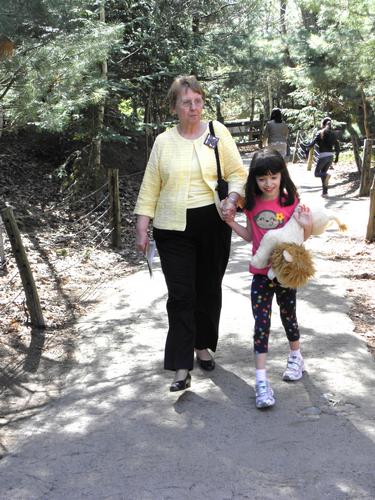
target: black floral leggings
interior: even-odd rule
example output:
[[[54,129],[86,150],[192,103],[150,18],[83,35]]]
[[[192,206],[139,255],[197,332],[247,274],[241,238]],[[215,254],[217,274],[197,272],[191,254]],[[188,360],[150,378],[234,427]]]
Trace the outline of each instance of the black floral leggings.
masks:
[[[254,331],[254,352],[259,353],[268,353],[268,342],[271,323],[272,303],[274,294],[276,294],[276,298],[280,311],[280,317],[289,341],[297,341],[300,337],[296,313],[296,289],[286,288],[282,287],[278,282],[272,281],[265,275],[256,274],[253,277],[251,288],[251,300],[253,315],[255,320]]]

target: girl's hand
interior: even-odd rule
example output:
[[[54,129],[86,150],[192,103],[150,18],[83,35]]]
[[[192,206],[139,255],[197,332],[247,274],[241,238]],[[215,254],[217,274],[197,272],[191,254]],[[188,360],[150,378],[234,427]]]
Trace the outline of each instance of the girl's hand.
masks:
[[[226,213],[226,215],[223,215],[223,218],[226,223],[230,225],[234,223],[235,221],[235,215],[233,215],[230,213]]]
[[[297,210],[294,214],[294,216],[298,223],[304,230],[304,238],[305,240],[309,238],[311,236],[312,232],[312,215],[310,210],[308,206],[303,205],[299,205]]]
[[[299,205],[297,210],[294,214],[294,216],[298,223],[303,227],[308,227],[312,225],[312,217],[310,209],[305,205]]]

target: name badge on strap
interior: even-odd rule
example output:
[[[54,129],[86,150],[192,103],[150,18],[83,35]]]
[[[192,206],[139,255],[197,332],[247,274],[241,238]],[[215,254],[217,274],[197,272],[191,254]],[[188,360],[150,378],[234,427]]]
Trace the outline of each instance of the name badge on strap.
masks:
[[[217,146],[219,139],[217,137],[210,134],[208,134],[204,141],[204,144],[213,149],[215,149]]]

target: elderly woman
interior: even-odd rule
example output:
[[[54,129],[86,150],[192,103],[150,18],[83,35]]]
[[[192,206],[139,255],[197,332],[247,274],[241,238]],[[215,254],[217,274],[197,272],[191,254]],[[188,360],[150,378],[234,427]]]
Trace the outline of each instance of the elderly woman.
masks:
[[[287,143],[289,131],[288,126],[282,119],[282,114],[280,108],[273,108],[271,112],[270,119],[266,124],[263,132],[263,136],[264,146],[268,147],[268,148],[277,150],[281,154],[285,161],[287,154]]]
[[[206,95],[195,76],[180,76],[174,80],[168,94],[171,112],[178,117],[178,125],[158,135],[152,148],[134,211],[137,215],[136,234],[136,244],[139,251],[146,252],[148,244],[148,225],[153,218],[153,232],[168,290],[167,308],[169,325],[165,348],[164,369],[176,372],[170,391],[179,391],[190,387],[194,358],[194,349],[200,368],[212,371],[216,365],[209,350],[216,352],[222,297],[221,283],[227,264],[230,250],[231,230],[221,217],[221,205],[225,206],[225,211],[235,211],[239,196],[243,194],[246,172],[234,141],[226,127],[217,121],[213,122],[223,177],[229,182],[229,195],[220,205],[216,189],[217,181],[217,165],[210,135],[208,123],[201,120]]]

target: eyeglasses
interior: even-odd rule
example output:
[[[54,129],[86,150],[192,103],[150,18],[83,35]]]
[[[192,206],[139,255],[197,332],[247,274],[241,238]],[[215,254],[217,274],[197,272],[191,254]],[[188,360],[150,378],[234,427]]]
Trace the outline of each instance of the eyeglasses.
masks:
[[[192,107],[193,105],[198,108],[201,107],[203,107],[204,103],[203,99],[199,98],[192,100],[182,99],[180,102],[181,106],[186,109],[188,109]]]

